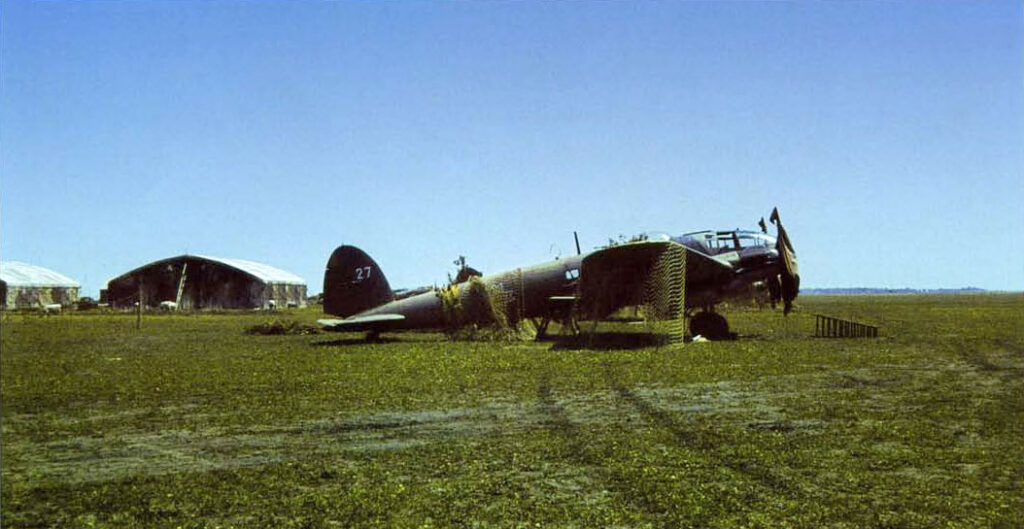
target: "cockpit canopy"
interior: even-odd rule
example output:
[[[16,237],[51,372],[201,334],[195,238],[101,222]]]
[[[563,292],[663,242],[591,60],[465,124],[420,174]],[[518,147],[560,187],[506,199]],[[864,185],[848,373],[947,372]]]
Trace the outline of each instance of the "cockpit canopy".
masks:
[[[760,232],[743,230],[727,231],[721,231],[705,230],[707,231],[690,232],[677,237],[673,237],[672,240],[695,250],[711,255],[738,251],[750,248],[772,249],[776,244],[775,238]]]

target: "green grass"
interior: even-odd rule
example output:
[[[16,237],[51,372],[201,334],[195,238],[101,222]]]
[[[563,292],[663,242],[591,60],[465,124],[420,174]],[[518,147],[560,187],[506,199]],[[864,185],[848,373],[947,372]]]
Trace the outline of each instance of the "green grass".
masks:
[[[1024,516],[1024,294],[999,295],[802,297],[796,314],[734,310],[727,313],[739,341],[625,349],[565,347],[554,343],[446,342],[440,334],[404,333],[385,343],[361,343],[358,335],[248,335],[244,330],[268,320],[259,314],[147,315],[139,331],[131,314],[79,314],[51,317],[5,314],[2,323],[2,522],[4,527],[553,527],[1021,527]],[[880,339],[813,339],[814,312],[881,325]],[[308,324],[321,315],[310,309],[284,316]]]

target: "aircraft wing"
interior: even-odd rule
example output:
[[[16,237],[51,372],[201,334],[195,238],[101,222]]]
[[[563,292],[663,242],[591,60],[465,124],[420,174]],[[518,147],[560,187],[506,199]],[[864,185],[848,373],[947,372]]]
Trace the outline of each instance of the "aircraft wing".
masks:
[[[378,315],[356,316],[344,319],[324,319],[318,320],[319,324],[328,330],[342,332],[376,331],[385,330],[392,328],[397,324],[405,320],[405,316],[398,314],[376,314]]]
[[[587,319],[602,319],[624,306],[646,304],[650,292],[663,291],[666,285],[654,285],[660,276],[659,270],[667,255],[674,255],[676,273],[681,276],[685,251],[682,245],[668,241],[643,241],[608,247],[589,254],[581,261],[579,290],[580,298],[579,311]]]
[[[669,241],[645,241],[604,248],[585,257],[581,266],[581,310],[588,318],[603,318],[624,306],[646,304],[662,317],[671,318],[677,317],[681,308],[682,287],[688,295],[691,288],[728,283],[735,273],[732,265],[678,243]],[[681,277],[683,261],[685,264],[685,277]]]

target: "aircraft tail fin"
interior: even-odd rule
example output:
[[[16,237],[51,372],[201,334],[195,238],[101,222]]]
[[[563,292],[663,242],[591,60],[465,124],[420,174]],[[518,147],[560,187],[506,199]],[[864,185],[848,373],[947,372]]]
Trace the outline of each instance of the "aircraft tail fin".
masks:
[[[363,251],[353,246],[344,245],[335,249],[328,261],[325,273],[323,290],[324,300],[324,313],[346,317],[394,300],[394,296],[386,278],[377,263]]]

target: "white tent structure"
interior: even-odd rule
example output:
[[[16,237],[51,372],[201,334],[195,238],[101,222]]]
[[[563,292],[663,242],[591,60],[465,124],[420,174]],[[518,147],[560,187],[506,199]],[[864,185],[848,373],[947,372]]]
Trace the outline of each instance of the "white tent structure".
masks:
[[[78,301],[80,284],[66,276],[45,268],[21,262],[3,260],[0,264],[0,301],[5,309],[41,308],[47,305],[58,304],[67,307]]]

